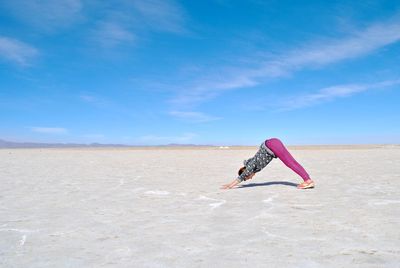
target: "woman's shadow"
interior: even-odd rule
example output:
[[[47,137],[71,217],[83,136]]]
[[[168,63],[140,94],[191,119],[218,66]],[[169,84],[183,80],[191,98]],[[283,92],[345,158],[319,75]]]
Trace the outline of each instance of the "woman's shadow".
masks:
[[[238,187],[236,188],[245,188],[252,187],[265,186],[278,185],[282,185],[294,187],[297,187],[298,184],[286,181],[270,181],[272,182],[256,183],[251,183],[243,185],[241,185]]]

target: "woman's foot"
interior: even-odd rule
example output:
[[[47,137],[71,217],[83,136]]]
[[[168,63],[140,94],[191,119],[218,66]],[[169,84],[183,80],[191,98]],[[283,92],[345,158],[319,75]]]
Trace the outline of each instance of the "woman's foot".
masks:
[[[297,186],[298,189],[305,189],[314,188],[315,186],[314,182],[310,179],[306,181],[305,181]]]

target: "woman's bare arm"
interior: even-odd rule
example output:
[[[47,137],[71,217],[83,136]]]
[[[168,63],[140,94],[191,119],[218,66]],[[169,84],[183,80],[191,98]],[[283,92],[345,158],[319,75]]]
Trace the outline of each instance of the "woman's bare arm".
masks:
[[[222,189],[230,189],[234,187],[240,183],[241,181],[239,179],[235,179],[235,180],[228,184],[223,185],[221,188]]]

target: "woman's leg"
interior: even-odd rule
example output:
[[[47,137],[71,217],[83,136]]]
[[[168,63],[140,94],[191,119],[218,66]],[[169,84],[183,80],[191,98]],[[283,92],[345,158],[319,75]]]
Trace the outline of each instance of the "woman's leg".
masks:
[[[309,175],[301,165],[296,161],[283,144],[279,139],[275,138],[271,138],[271,139],[266,140],[266,146],[273,151],[276,156],[288,167],[291,169],[306,181],[310,180],[310,176]]]

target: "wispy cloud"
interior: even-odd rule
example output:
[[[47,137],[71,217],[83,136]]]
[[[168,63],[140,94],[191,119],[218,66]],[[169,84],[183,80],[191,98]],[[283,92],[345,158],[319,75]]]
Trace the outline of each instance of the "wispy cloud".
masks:
[[[78,96],[79,99],[84,102],[97,107],[104,108],[108,107],[112,107],[114,104],[110,102],[110,101],[103,97],[91,94],[83,93]]]
[[[97,31],[97,39],[103,47],[113,47],[120,44],[125,44],[129,43],[132,44],[136,38],[134,33],[130,30],[124,27],[122,24],[115,21],[109,21],[100,23]]]
[[[1,1],[1,5],[5,7],[8,11],[21,21],[25,22],[28,26],[32,26],[40,30],[49,31],[67,27],[77,22],[81,16],[82,4],[81,0],[32,0],[28,1],[18,0],[12,1]]]
[[[178,144],[191,142],[194,138],[198,136],[197,134],[193,133],[185,133],[179,136],[168,136],[150,135],[146,135],[138,138],[138,142],[142,143],[143,144],[147,144],[160,145],[165,144],[178,143]]]
[[[35,29],[42,32],[53,32],[67,28],[89,19],[89,14],[99,13],[104,15],[95,25],[91,35],[97,43],[106,48],[112,47],[123,44],[131,44],[136,42],[138,35],[151,31],[167,32],[178,34],[184,34],[189,32],[185,25],[186,15],[183,7],[173,0],[149,0],[145,1],[137,0],[132,1],[118,0],[113,4],[99,1],[65,0],[32,0],[28,1],[18,0],[13,1],[0,1],[0,7],[2,7],[18,20]],[[84,12],[85,8],[91,12]]]
[[[313,64],[322,65],[333,63],[344,60],[359,57],[370,53],[378,49],[396,42],[400,40],[400,20],[392,20],[384,23],[377,23],[363,30],[353,33],[350,37],[339,40],[330,40],[317,42],[309,47],[306,47],[293,51],[285,58],[280,62],[287,70],[306,67],[312,67]]]
[[[400,19],[393,19],[388,21],[374,24],[362,30],[357,31],[350,34],[346,37],[338,39],[322,39],[310,42],[295,49],[288,50],[276,56],[267,58],[263,58],[256,60],[251,59],[247,62],[255,62],[254,67],[224,67],[218,70],[212,70],[211,74],[201,77],[194,81],[189,81],[177,94],[171,101],[173,103],[182,105],[189,104],[195,104],[215,97],[226,91],[254,86],[264,83],[270,79],[288,76],[299,70],[320,68],[327,65],[364,56],[374,52],[379,49],[391,44],[398,42],[400,39]],[[263,53],[259,51],[258,55]]]
[[[400,84],[400,79],[396,80],[391,80],[383,81],[378,83],[366,84],[355,84],[339,85],[328,87],[321,89],[316,92],[299,95],[286,100],[282,102],[278,111],[288,111],[319,104],[327,102],[332,101],[338,98],[344,98],[359,94],[366,91],[386,88]]]
[[[5,37],[0,36],[0,57],[17,64],[21,66],[30,66],[31,62],[39,53],[37,49],[33,47],[28,44],[12,38]]]
[[[231,75],[229,80],[218,75],[213,75],[205,78],[200,81],[196,81],[196,84],[192,86],[188,86],[170,101],[175,104],[188,104],[199,103],[213,98],[217,96],[226,91],[239,88],[255,86],[259,83],[255,79],[250,77],[245,74],[239,74]]]
[[[79,98],[84,101],[90,103],[96,103],[98,100],[98,98],[92,95],[82,94],[83,95],[79,95]]]
[[[144,20],[144,23],[154,29],[162,31],[177,33],[183,33],[188,32],[184,25],[185,19],[185,14],[183,8],[178,5],[175,1],[169,0],[150,0],[144,1],[140,0],[136,0],[132,2],[132,3],[135,8],[142,16]]]
[[[185,121],[197,123],[202,123],[219,120],[223,118],[219,117],[217,117],[209,115],[206,114],[201,112],[185,111],[172,111],[168,113],[170,114],[170,115],[183,120]]]
[[[185,25],[186,17],[184,10],[179,4],[172,0],[156,0],[140,1],[142,0],[128,1],[120,0],[118,6],[111,8],[107,5],[98,4],[97,9],[104,13],[104,18],[97,22],[93,35],[96,42],[106,48],[113,47],[117,45],[128,45],[135,44],[144,36],[151,31],[156,32],[166,32],[176,34],[185,34],[189,32]]]
[[[48,134],[66,134],[68,132],[67,129],[59,127],[30,127],[31,131],[39,133]]]

